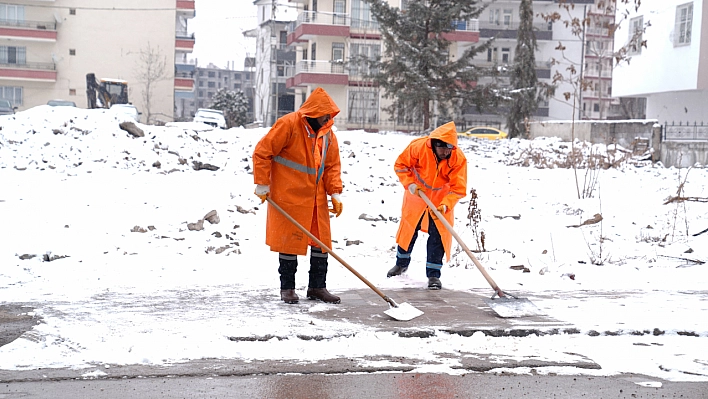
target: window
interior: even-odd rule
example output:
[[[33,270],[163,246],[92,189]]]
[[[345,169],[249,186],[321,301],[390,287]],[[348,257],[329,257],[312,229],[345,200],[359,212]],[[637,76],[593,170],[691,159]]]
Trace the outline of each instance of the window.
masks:
[[[208,77],[211,78],[212,78],[216,77],[216,73],[213,71],[209,71],[208,73]]]
[[[333,23],[339,25],[346,24],[346,15],[345,17],[346,9],[346,5],[344,0],[334,0],[334,10]]]
[[[372,19],[370,9],[370,5],[363,0],[352,0],[351,5],[351,28],[378,28],[378,23]],[[401,10],[405,10],[405,2],[401,2]]]
[[[9,24],[20,22],[24,22],[25,18],[25,11],[24,6],[18,5],[12,5],[0,4],[0,19]]]
[[[370,73],[376,73],[376,71],[370,70],[367,60],[376,60],[380,54],[380,44],[373,44],[351,43],[350,46],[349,75],[367,75]]]
[[[287,31],[280,31],[279,33],[280,39],[280,43],[281,47],[283,47],[287,45]]]
[[[316,61],[316,44],[318,43],[312,43],[311,46],[311,55],[310,53],[311,58],[310,59],[314,61],[315,59]]]
[[[674,35],[674,46],[683,46],[691,44],[692,27],[693,3],[688,3],[677,6],[676,13],[676,21]]]
[[[593,110],[594,112],[598,112],[600,111],[600,107],[599,103],[593,103]]]
[[[350,88],[348,95],[348,123],[359,123],[363,124],[370,123],[377,123],[379,118],[379,99],[378,90],[369,88],[362,89]]]
[[[235,90],[241,90],[241,84],[239,83],[234,83],[233,88]]]
[[[69,14],[72,15],[76,15],[76,9],[74,8],[70,8],[69,10]]]
[[[507,27],[511,26],[513,17],[513,10],[511,9],[504,9],[503,12],[503,25]]]
[[[21,106],[23,103],[23,88],[14,86],[0,86],[0,98],[10,101],[14,106]]]
[[[204,81],[199,81],[198,85],[199,87],[203,87],[204,85]]]
[[[504,64],[509,64],[510,62],[510,48],[502,48],[501,51],[501,58],[502,56],[501,62]]]
[[[69,55],[71,56],[75,56],[76,54],[76,50],[74,49],[69,49]]]
[[[17,64],[22,65],[26,64],[26,47],[6,46],[0,46],[0,64]]]
[[[215,88],[216,87],[215,82],[208,82],[207,85],[207,87],[211,88]]]
[[[497,24],[498,26],[500,19],[500,10],[498,9],[490,9],[489,12],[489,23],[492,24]]]
[[[641,54],[641,50],[643,37],[643,17],[639,16],[630,20],[629,41],[627,51],[627,55],[637,55]]]
[[[239,73],[235,73],[234,75],[234,79],[237,80],[241,80],[241,74]]]
[[[204,92],[203,90],[199,90],[198,93],[198,97],[204,97]]]
[[[332,62],[336,62],[341,63],[344,61],[344,43],[333,43],[332,46]]]

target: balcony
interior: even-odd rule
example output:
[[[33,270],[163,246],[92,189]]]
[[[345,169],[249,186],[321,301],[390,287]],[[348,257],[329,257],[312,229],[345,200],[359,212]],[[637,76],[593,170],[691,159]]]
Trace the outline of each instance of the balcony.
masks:
[[[483,22],[479,22],[480,37],[486,38],[509,39],[517,40],[517,31],[520,23],[487,22]],[[552,23],[534,23],[533,26],[534,32],[537,40],[542,41],[553,40]]]
[[[2,20],[0,18],[0,39],[17,39],[35,41],[56,42],[57,36],[56,21],[25,21]]]
[[[344,67],[343,63],[337,63],[329,61],[306,61],[299,61],[295,66],[294,76],[287,78],[286,88],[311,85],[347,85],[349,80],[348,75]]]
[[[471,20],[467,21],[457,21],[454,26],[455,30],[442,34],[442,37],[451,42],[468,42],[477,43],[480,37],[479,24],[479,20]]]
[[[195,0],[176,0],[176,8],[178,15],[184,16],[188,18],[193,18],[195,15]]]
[[[174,81],[174,90],[184,92],[192,92],[194,89],[194,78],[187,76],[177,76],[176,74]]]
[[[190,35],[185,32],[181,31],[176,31],[175,51],[180,52],[186,52],[191,53],[193,50],[195,42],[195,37],[193,33]]]
[[[21,64],[11,63],[0,63],[0,79],[5,80],[28,81],[51,82],[56,82],[57,76],[56,65],[53,63],[44,63],[37,62],[33,63],[25,63]]]
[[[307,11],[299,14],[297,20],[288,25],[288,29],[287,44],[290,45],[296,42],[306,41],[312,39],[317,36],[350,37],[350,20],[347,14],[317,12]]]

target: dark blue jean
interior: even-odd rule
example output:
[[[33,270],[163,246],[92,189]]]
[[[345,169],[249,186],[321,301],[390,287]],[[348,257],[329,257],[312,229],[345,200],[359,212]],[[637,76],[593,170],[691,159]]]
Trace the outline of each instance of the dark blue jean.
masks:
[[[416,242],[423,218],[424,217],[429,217],[429,227],[427,243],[427,252],[426,277],[435,277],[440,278],[443,261],[444,249],[440,234],[431,216],[426,212],[417,224],[416,229],[407,250],[399,245],[397,249],[396,264],[401,267],[408,267],[411,261],[410,255]]]

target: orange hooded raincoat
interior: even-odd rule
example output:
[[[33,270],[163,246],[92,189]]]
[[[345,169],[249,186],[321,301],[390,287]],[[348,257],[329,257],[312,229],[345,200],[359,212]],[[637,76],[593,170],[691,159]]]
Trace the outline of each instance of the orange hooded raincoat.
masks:
[[[434,216],[420,196],[411,194],[408,189],[409,184],[415,183],[422,190],[435,206],[446,205],[448,210],[444,215],[447,221],[452,225],[454,221],[454,207],[458,201],[466,195],[467,167],[467,161],[465,155],[457,146],[457,131],[453,121],[436,128],[428,137],[423,137],[413,140],[399,156],[395,162],[394,169],[405,189],[402,208],[402,216],[396,238],[397,244],[404,248],[408,248],[416,227],[424,213],[429,213]],[[454,146],[449,159],[438,162],[431,145],[431,139],[438,139]],[[439,220],[435,220],[436,226],[441,236],[447,260],[449,263],[452,240],[452,235]],[[421,231],[428,232],[429,217],[424,217],[421,224]]]
[[[327,246],[331,248],[331,237],[327,195],[342,193],[341,168],[337,137],[331,130],[335,116],[341,112],[329,95],[321,88],[316,88],[298,110],[279,118],[269,131],[256,145],[253,156],[253,172],[255,184],[270,185],[270,198],[291,216]],[[314,245],[305,234],[276,210],[268,206],[266,229],[266,244],[270,246],[271,251],[299,255],[306,255],[308,245]],[[305,117],[316,118],[330,113],[331,119],[315,133],[308,123]]]

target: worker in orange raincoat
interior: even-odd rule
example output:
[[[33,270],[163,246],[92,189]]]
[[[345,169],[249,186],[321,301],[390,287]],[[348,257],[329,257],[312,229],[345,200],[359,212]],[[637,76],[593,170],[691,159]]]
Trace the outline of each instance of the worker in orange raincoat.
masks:
[[[413,249],[419,231],[428,232],[426,274],[428,281],[428,289],[437,290],[443,287],[440,281],[443,253],[449,262],[452,239],[452,234],[435,216],[418,193],[423,192],[452,226],[454,221],[454,207],[458,201],[466,195],[467,163],[465,155],[457,146],[457,132],[454,122],[449,122],[435,129],[429,136],[414,139],[400,155],[395,162],[394,169],[402,185],[406,188],[403,200],[401,221],[396,237],[397,246],[396,265],[388,271],[387,277],[397,276],[406,271],[411,261],[410,255]]]
[[[343,190],[338,142],[332,129],[334,117],[341,111],[323,88],[316,88],[298,110],[279,118],[269,131],[256,145],[253,155],[253,174],[256,187],[255,193],[263,202],[269,197],[289,215],[327,246],[331,248],[331,238],[327,195],[331,197],[333,207],[329,211],[339,216],[343,208],[340,196]],[[266,243],[272,251],[279,253],[279,267],[281,291],[281,300],[287,303],[298,303],[299,298],[295,291],[295,276],[297,268],[297,255],[306,255],[310,246],[310,265],[307,297],[330,303],[340,303],[340,298],[328,292],[326,285],[327,264],[328,254],[311,241],[302,231],[272,206],[268,206],[266,229]]]

